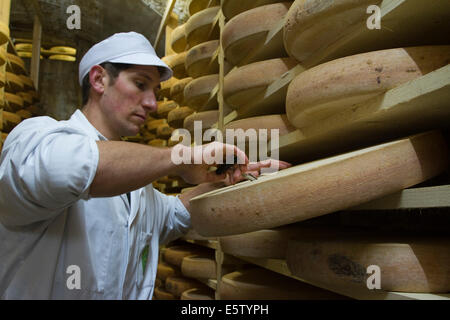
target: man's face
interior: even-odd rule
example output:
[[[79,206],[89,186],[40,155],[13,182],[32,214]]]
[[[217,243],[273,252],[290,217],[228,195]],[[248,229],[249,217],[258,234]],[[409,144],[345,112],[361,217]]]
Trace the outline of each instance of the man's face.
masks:
[[[127,136],[133,136],[139,133],[140,127],[144,124],[149,113],[157,110],[157,102],[155,92],[159,88],[160,82],[160,75],[158,69],[153,66],[134,66],[130,68],[122,71],[112,84],[112,78],[106,73],[106,84],[104,93],[101,99],[102,110],[111,128],[118,137]]]

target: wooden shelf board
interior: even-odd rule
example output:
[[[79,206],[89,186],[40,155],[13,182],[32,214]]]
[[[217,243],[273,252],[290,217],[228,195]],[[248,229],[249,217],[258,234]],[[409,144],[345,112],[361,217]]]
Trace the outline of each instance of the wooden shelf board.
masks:
[[[329,117],[313,125],[280,137],[278,146],[269,142],[268,150],[272,150],[272,156],[278,153],[281,160],[305,162],[354,150],[429,130],[448,127],[450,123],[450,109],[448,103],[450,99],[450,64],[433,72],[388,91],[363,103],[351,107]]]
[[[277,259],[264,259],[244,257],[238,257],[240,259],[278,273],[314,286],[346,296],[358,300],[450,300],[450,293],[442,294],[409,293],[393,292],[388,292],[380,290],[367,290],[351,288],[334,287],[326,284],[313,283],[304,279],[294,276],[290,271],[285,260]]]
[[[347,209],[348,211],[365,210],[388,210],[409,209],[432,208],[437,208],[450,207],[450,185],[443,185],[445,186],[440,186],[420,188],[416,188],[406,189],[402,191],[376,200],[351,208]]]
[[[216,240],[191,240],[187,239],[183,241],[185,241],[189,243],[206,247],[216,250],[217,250],[218,246],[218,241]]]
[[[198,280],[200,282],[201,282],[207,286],[215,291],[217,290],[217,280],[213,279],[195,279]]]

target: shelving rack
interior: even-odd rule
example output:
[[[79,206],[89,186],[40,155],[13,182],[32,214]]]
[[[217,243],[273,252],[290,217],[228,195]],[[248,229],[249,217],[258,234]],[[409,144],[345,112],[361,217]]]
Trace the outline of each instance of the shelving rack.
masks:
[[[301,163],[332,155],[345,150],[353,150],[376,143],[380,143],[408,135],[434,129],[444,129],[450,127],[450,66],[448,65],[429,74],[391,90],[367,102],[329,117],[320,124],[296,131],[281,137],[279,146],[269,144],[268,148],[273,153],[279,153],[280,159],[287,160],[295,159]],[[422,37],[430,32],[434,23],[441,26],[442,34],[448,34],[450,26],[445,14],[450,14],[450,2],[438,1],[432,5],[420,0],[383,0],[380,5],[383,28],[378,33],[359,26],[351,29],[330,47],[289,71],[265,89],[262,97],[267,97],[284,88],[300,73],[322,63],[359,52],[377,50],[376,43],[381,36],[388,40],[387,47],[405,43],[414,43],[414,37]],[[442,208],[450,210],[450,185],[435,186],[407,189],[392,195],[352,208],[348,208],[348,212],[364,210],[385,210]],[[312,283],[292,275],[285,260],[238,257],[242,261],[265,268],[294,279],[355,299],[395,300],[400,299],[425,300],[450,300],[450,294],[431,294],[388,292],[380,290],[358,290],[332,287],[326,284]],[[219,121],[213,127],[223,131],[225,125],[239,118],[239,112],[225,113],[226,106],[223,98],[224,74],[224,51],[221,43],[217,52],[220,69],[219,85],[211,92],[211,97],[217,96],[220,114]],[[207,285],[216,290],[216,299],[220,299],[218,292],[223,274],[221,267],[225,256],[217,240],[199,240],[183,239],[188,243],[215,249],[217,268],[217,281],[205,281]],[[222,33],[225,23],[225,18],[221,11],[216,19]],[[274,35],[283,26],[284,21],[268,33],[268,38]],[[302,150],[301,160],[298,157],[298,150]],[[329,145],[338,147],[330,150]]]

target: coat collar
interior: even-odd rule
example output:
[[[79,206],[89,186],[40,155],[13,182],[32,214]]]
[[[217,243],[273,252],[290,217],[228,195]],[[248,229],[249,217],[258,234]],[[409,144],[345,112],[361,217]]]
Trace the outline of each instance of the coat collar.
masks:
[[[91,124],[82,111],[78,109],[71,117],[69,121],[78,126],[84,129],[88,135],[96,140],[107,141],[108,139],[104,136]]]

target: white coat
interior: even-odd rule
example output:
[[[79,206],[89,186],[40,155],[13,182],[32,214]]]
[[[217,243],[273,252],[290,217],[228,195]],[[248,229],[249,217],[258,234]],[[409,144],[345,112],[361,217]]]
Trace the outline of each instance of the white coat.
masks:
[[[179,199],[161,194],[150,185],[131,193],[131,208],[126,195],[107,198],[89,198],[89,188],[95,176],[99,158],[99,153],[96,141],[105,139],[89,122],[79,109],[68,121],[57,121],[48,117],[33,118],[23,122],[8,136],[1,156],[0,171],[0,299],[152,299],[157,268],[159,246],[180,237],[190,226],[190,215]],[[144,271],[141,257],[143,250],[149,245],[148,261]]]

